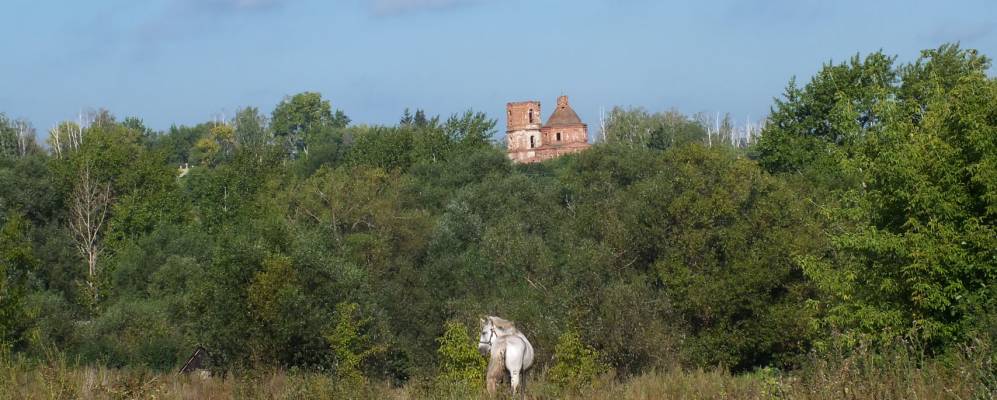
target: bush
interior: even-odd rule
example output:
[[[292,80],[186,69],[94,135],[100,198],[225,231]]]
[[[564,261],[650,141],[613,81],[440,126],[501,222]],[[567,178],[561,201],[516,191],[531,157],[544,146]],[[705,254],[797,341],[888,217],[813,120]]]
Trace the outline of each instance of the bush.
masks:
[[[140,366],[162,371],[173,369],[191,346],[180,333],[178,328],[170,322],[164,304],[151,300],[125,300],[111,306],[98,318],[85,324],[81,330],[81,345],[80,352],[84,361],[101,363],[111,367]]]
[[[371,320],[357,316],[359,306],[355,303],[341,303],[336,306],[336,321],[331,331],[325,336],[334,353],[336,361],[336,375],[341,386],[345,389],[350,390],[365,386],[368,382],[363,373],[363,367],[368,360],[386,351],[385,347],[374,343],[366,331]]]
[[[50,291],[33,293],[26,297],[25,309],[32,323],[26,334],[28,352],[36,356],[40,356],[51,346],[58,348],[65,348],[73,343],[75,336],[74,317],[70,306],[60,294]]]
[[[563,389],[576,390],[590,384],[600,375],[608,371],[608,366],[601,361],[601,356],[598,351],[582,343],[580,336],[572,330],[561,335],[555,348],[554,365],[550,370],[548,375],[550,380]]]
[[[487,364],[487,360],[479,354],[474,347],[474,339],[463,324],[455,321],[445,322],[443,335],[436,340],[439,344],[437,352],[440,359],[439,364],[440,371],[436,381],[438,385],[446,385],[472,387],[484,381]]]

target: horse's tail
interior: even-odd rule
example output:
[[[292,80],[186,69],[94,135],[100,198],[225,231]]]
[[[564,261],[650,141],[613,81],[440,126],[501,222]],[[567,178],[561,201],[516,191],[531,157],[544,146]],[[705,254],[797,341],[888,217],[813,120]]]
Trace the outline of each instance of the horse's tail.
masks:
[[[526,337],[526,336],[521,333],[520,332],[517,336],[522,340],[525,345],[524,357],[523,362],[523,371],[530,369],[532,367],[534,360],[534,350],[532,345]]]
[[[527,379],[528,373],[526,369],[523,369],[520,373],[520,393],[521,399],[526,400],[527,383]]]

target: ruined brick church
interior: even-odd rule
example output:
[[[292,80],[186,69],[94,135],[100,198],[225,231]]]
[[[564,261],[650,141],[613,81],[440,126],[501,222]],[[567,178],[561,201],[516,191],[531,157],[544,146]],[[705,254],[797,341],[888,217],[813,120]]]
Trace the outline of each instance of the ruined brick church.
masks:
[[[567,96],[559,96],[556,108],[546,122],[541,125],[541,107],[539,101],[512,102],[507,104],[507,156],[515,162],[532,163],[555,158],[565,154],[580,152],[589,148],[587,127],[569,105]]]

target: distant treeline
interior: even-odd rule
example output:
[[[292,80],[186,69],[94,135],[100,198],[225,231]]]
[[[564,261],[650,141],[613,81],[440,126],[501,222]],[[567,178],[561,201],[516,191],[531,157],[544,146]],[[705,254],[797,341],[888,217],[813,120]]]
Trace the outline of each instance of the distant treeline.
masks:
[[[44,149],[32,140],[29,124],[0,117],[0,350],[5,357],[41,358],[55,350],[83,363],[176,369],[198,344],[210,350],[212,367],[221,370],[273,367],[336,372],[341,377],[403,382],[417,376],[459,372],[463,339],[471,350],[479,316],[496,314],[517,322],[536,347],[539,370],[553,366],[555,348],[582,354],[592,372],[606,365],[622,376],[670,367],[797,368],[809,353],[907,341],[939,356],[968,341],[997,338],[997,80],[987,76],[990,59],[955,45],[944,45],[905,65],[880,52],[826,65],[802,88],[793,81],[773,106],[764,130],[743,148],[703,118],[616,108],[606,119],[598,143],[586,152],[532,165],[512,165],[494,139],[497,122],[473,111],[442,118],[406,111],[397,126],[358,126],[315,92],[286,97],[269,115],[251,107],[240,110],[233,119],[153,131],[134,118],[119,120],[105,110],[53,128]]]

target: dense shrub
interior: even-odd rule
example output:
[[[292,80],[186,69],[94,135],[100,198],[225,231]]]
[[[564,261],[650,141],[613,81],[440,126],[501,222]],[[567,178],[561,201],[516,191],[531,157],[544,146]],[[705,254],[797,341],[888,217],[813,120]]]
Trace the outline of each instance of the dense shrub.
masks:
[[[109,308],[97,319],[81,324],[80,328],[79,348],[80,354],[84,360],[114,367],[141,366],[163,371],[173,369],[181,358],[186,355],[193,346],[185,340],[180,329],[172,323],[162,303],[151,300],[120,301]]]
[[[439,345],[437,352],[439,358],[438,365],[439,370],[437,378],[437,384],[444,387],[459,386],[470,388],[475,387],[484,382],[487,363],[487,359],[477,352],[475,345],[476,339],[470,335],[464,324],[456,321],[448,321],[444,326],[443,335],[437,339]]]
[[[602,356],[593,348],[584,344],[576,332],[568,331],[560,336],[554,352],[554,363],[547,374],[549,380],[564,389],[578,389],[590,384],[609,369],[601,360]]]

